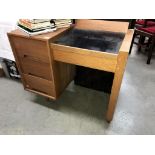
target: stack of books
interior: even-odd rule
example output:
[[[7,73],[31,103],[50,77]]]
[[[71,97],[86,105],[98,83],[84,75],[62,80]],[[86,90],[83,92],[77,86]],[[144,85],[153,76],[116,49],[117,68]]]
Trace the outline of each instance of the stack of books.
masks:
[[[59,28],[68,27],[72,24],[72,20],[70,19],[54,19],[55,24],[56,28]]]
[[[41,34],[54,31],[55,29],[56,31],[56,27],[54,21],[50,19],[19,19],[18,24],[17,23],[18,28],[24,31],[25,32],[30,35],[34,35]]]

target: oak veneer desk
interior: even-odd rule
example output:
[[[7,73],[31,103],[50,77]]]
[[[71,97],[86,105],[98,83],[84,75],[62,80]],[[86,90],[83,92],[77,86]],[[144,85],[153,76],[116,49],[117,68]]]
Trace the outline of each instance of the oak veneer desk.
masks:
[[[76,24],[71,28],[63,28],[51,33],[30,37],[24,33],[18,30],[15,30],[7,34],[8,35],[10,42],[21,76],[24,87],[27,90],[44,96],[49,98],[56,99],[58,98],[68,84],[73,80],[74,76],[74,66],[77,65],[115,73],[109,101],[106,120],[111,122],[117,101],[125,67],[131,42],[133,35],[133,30],[128,30],[128,22],[120,22],[93,20],[76,20]]]

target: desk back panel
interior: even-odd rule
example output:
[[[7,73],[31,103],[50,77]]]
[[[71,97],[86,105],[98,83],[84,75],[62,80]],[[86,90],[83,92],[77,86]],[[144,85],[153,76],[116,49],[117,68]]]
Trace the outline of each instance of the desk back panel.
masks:
[[[75,28],[79,29],[94,30],[104,31],[117,32],[126,33],[128,29],[129,23],[127,22],[110,21],[100,20],[94,20],[78,19],[77,21],[76,19]]]

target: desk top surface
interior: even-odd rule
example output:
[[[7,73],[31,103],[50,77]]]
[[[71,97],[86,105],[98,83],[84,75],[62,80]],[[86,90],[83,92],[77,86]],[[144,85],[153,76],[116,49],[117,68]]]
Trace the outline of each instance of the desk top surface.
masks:
[[[18,29],[14,30],[10,32],[9,33],[9,34],[22,37],[26,38],[30,38],[38,40],[44,40],[42,41],[47,40],[48,40],[52,38],[65,31],[69,29],[71,27],[66,27],[68,28],[62,28],[58,29],[55,31],[47,33],[34,36],[30,36],[26,33]]]
[[[125,35],[124,33],[120,33],[103,31],[84,30],[81,29],[73,29],[67,32],[56,40],[54,43],[63,45],[75,47],[87,49],[91,50],[95,50],[103,52],[118,53],[123,40]]]

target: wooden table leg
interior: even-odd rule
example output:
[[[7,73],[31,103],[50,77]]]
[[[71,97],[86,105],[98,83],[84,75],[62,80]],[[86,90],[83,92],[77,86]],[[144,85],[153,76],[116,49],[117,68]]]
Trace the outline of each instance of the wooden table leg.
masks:
[[[131,53],[134,42],[134,38],[135,40],[136,33],[134,33],[130,47],[129,52],[130,55]]]
[[[114,112],[116,106],[117,100],[119,93],[119,91],[120,89],[123,76],[126,64],[128,55],[128,52],[120,52],[118,56],[118,60],[115,72],[114,77],[111,93],[108,107],[106,118],[109,123],[112,120]]]
[[[47,102],[52,101],[52,99],[47,97],[46,96],[46,101],[49,101]]]
[[[151,44],[149,49],[148,54],[147,64],[150,64],[151,59],[153,51],[153,50],[155,43],[155,37],[153,38],[152,39],[152,44]]]

